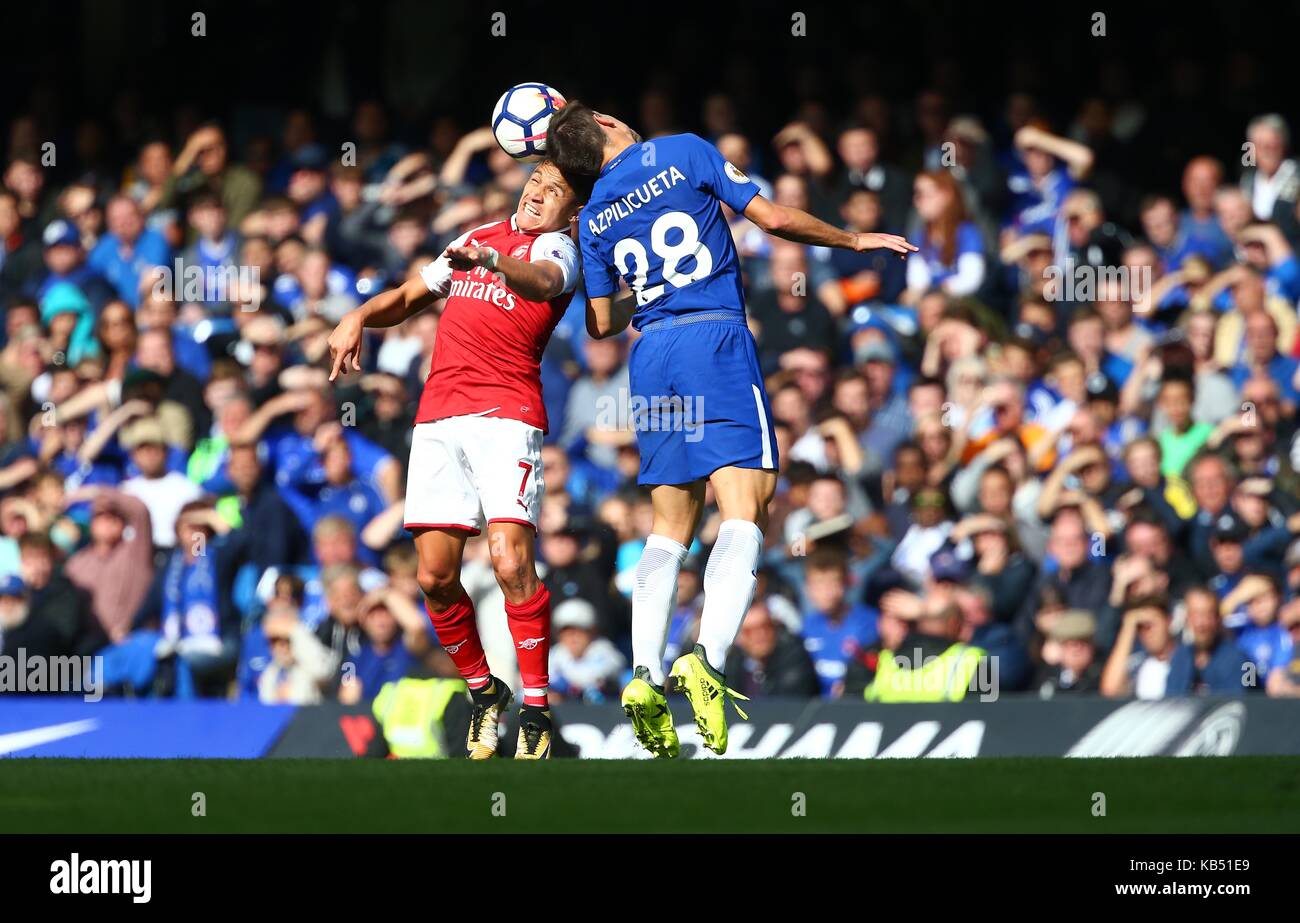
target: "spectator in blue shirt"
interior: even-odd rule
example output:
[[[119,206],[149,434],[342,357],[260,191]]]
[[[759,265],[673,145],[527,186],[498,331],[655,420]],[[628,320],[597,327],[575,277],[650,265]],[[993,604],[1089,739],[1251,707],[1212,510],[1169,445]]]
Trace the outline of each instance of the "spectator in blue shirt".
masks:
[[[1029,124],[1016,131],[1014,143],[1023,160],[1025,172],[1010,176],[1009,184],[1014,197],[1010,222],[1018,236],[1036,233],[1052,235],[1058,215],[1066,197],[1075,186],[1092,168],[1094,155],[1087,146],[1052,134],[1039,125]]]
[[[162,234],[146,227],[139,205],[129,195],[121,194],[110,200],[106,209],[106,220],[109,232],[101,238],[89,255],[88,264],[102,275],[112,286],[118,298],[135,308],[140,302],[141,278],[152,267],[168,265],[171,257],[170,248]]]
[[[1214,157],[1198,156],[1189,161],[1183,172],[1182,189],[1187,206],[1180,218],[1180,225],[1189,240],[1195,241],[1199,251],[1205,253],[1214,269],[1221,269],[1231,260],[1233,253],[1232,241],[1219,222],[1215,202],[1217,193],[1223,182],[1223,167]]]
[[[1147,240],[1156,251],[1166,272],[1177,271],[1190,256],[1201,256],[1215,266],[1223,257],[1221,245],[1215,241],[1192,235],[1181,223],[1181,217],[1171,199],[1165,196],[1153,196],[1144,201],[1140,208],[1141,225]]]
[[[1270,378],[1278,384],[1283,400],[1294,408],[1300,400],[1294,381],[1299,363],[1294,358],[1279,353],[1277,348],[1278,328],[1272,316],[1266,310],[1249,314],[1245,319],[1245,348],[1238,363],[1233,367],[1230,374],[1234,385],[1239,389],[1252,377],[1261,376]]]
[[[1213,592],[1203,588],[1193,588],[1184,595],[1187,624],[1193,639],[1179,646],[1172,656],[1166,690],[1166,695],[1204,694],[1243,695],[1250,688],[1247,684],[1249,659],[1222,623],[1219,611],[1219,601]]]
[[[203,192],[194,196],[189,205],[187,219],[194,242],[182,253],[182,261],[185,266],[200,266],[207,272],[237,265],[238,261],[238,236],[228,226],[226,212],[221,200],[215,193]]]
[[[1220,611],[1223,617],[1244,610],[1245,622],[1236,632],[1236,640],[1241,649],[1256,667],[1260,678],[1266,677],[1276,668],[1288,665],[1294,653],[1294,645],[1288,632],[1279,622],[1278,618],[1282,597],[1277,583],[1272,576],[1262,573],[1252,573],[1245,576],[1235,589],[1220,603]]]
[[[58,219],[49,223],[42,233],[44,272],[32,276],[24,287],[23,295],[43,301],[52,288],[62,283],[69,283],[77,289],[95,309],[101,308],[113,295],[113,288],[103,277],[99,271],[87,263],[79,229],[69,221]]]
[[[418,663],[418,659],[431,645],[428,618],[415,603],[390,586],[385,586],[368,593],[359,604],[361,639],[360,647],[351,660],[352,671],[348,670],[349,663],[344,661],[342,681],[339,690],[339,700],[345,704],[375,697],[385,683],[401,679]]]
[[[873,644],[879,637],[876,610],[862,604],[848,602],[849,573],[846,561],[840,552],[829,549],[820,549],[809,556],[805,565],[805,595],[807,603],[804,613],[801,633],[805,648],[813,659],[823,697],[834,698],[841,696],[847,666],[860,650]]]
[[[907,261],[905,303],[914,304],[929,290],[936,287],[954,297],[973,296],[980,288],[985,280],[986,268],[983,240],[976,224],[968,220],[960,186],[949,170],[941,169],[919,174],[914,183],[914,204],[922,225],[915,239],[921,251]]]
[[[309,530],[321,519],[327,516],[336,516],[350,521],[358,535],[371,520],[384,511],[386,504],[376,490],[354,475],[352,450],[339,428],[325,428],[316,442],[316,457],[284,474],[278,481],[285,501]],[[379,553],[362,543],[359,549],[361,560],[370,565],[379,564]]]

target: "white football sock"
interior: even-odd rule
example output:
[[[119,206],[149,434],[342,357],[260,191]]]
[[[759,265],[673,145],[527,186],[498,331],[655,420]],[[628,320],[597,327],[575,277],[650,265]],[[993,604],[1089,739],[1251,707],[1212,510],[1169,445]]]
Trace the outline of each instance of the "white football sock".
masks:
[[[756,573],[763,547],[763,535],[757,524],[744,520],[725,520],[719,528],[717,538],[708,559],[703,582],[705,601],[701,617],[699,644],[703,647],[710,666],[720,672],[725,672],[725,660],[755,593]]]
[[[667,633],[672,612],[675,606],[679,572],[688,552],[680,543],[661,535],[651,534],[647,540],[635,573],[635,584],[632,600],[632,646],[634,666],[648,667],[653,684],[661,686],[665,683],[664,656]]]

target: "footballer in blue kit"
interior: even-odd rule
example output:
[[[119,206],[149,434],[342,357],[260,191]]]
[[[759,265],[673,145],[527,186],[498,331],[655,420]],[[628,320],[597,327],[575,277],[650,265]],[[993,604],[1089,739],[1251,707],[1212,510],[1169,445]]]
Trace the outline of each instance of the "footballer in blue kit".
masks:
[[[664,692],[669,686],[688,696],[703,746],[721,754],[727,749],[726,703],[740,697],[726,687],[720,671],[754,594],[768,505],[776,486],[777,450],[754,339],[746,326],[740,264],[722,207],[744,215],[765,231],[795,242],[857,251],[886,248],[904,255],[918,249],[897,235],[849,232],[765,198],[754,183],[702,138],[687,133],[645,141],[624,123],[572,99],[550,119],[546,152],[564,173],[594,178],[593,190],[578,219],[579,245],[586,284],[588,333],[598,338],[619,334],[630,324],[641,333],[629,358],[632,414],[641,456],[640,483],[650,486],[655,522],[637,567],[633,597],[633,677],[621,699],[639,741],[655,756],[676,756],[679,742]],[[703,513],[706,485],[711,485],[722,520],[705,568],[699,643],[664,674],[662,662],[677,577]]]

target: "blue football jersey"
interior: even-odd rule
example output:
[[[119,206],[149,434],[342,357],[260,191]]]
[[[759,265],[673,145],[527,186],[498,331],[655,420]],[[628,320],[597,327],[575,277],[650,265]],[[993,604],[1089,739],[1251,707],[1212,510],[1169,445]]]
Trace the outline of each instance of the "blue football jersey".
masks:
[[[580,218],[580,246],[588,297],[610,296],[618,291],[618,277],[624,278],[636,296],[637,306],[632,323],[639,330],[649,323],[699,312],[733,314],[744,320],[744,305],[739,261],[720,202],[741,213],[760,188],[721,156],[715,147],[694,134],[683,134],[658,138],[629,147],[603,168]]]

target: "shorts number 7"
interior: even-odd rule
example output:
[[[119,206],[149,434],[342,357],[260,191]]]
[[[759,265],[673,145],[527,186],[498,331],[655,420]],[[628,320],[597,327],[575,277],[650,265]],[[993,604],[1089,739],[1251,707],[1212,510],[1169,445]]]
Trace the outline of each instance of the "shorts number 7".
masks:
[[[530,463],[522,460],[518,462],[518,467],[523,469],[523,473],[518,494],[520,497],[524,496],[528,481],[534,466]]]

